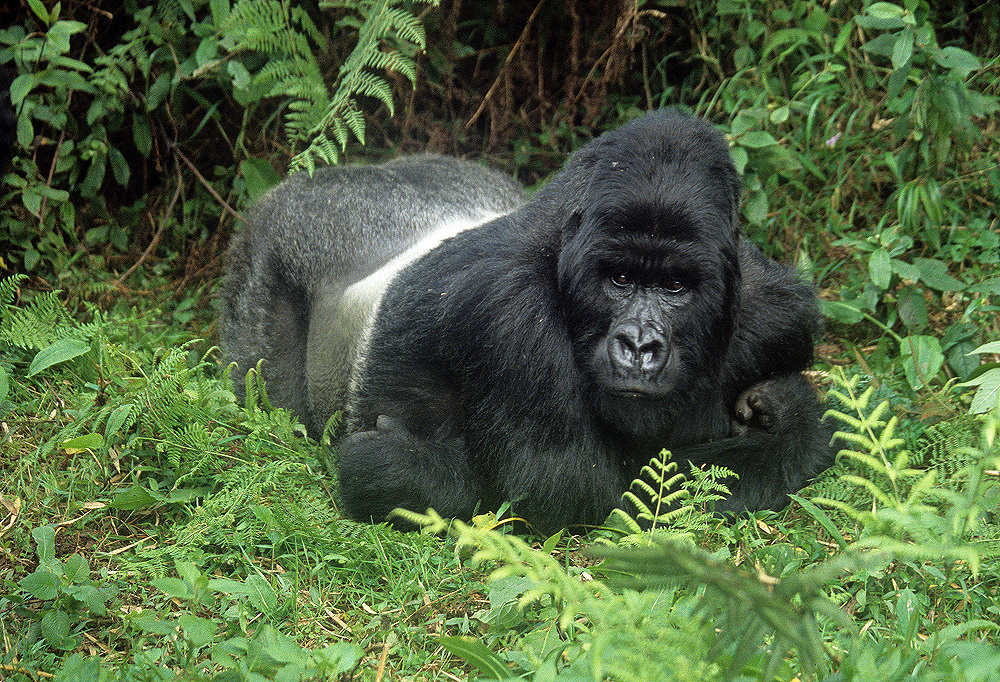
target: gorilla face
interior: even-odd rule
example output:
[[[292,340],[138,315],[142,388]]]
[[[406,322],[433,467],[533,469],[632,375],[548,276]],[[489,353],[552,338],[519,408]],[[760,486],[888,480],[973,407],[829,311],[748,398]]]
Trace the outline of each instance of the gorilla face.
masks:
[[[691,404],[711,404],[720,366],[733,333],[740,279],[736,252],[735,193],[724,185],[715,193],[693,192],[689,184],[700,187],[718,180],[671,165],[665,173],[661,162],[649,173],[630,171],[630,183],[621,182],[623,162],[610,162],[606,174],[597,169],[584,202],[587,207],[567,222],[559,265],[565,312],[579,367],[590,377],[599,416],[617,429],[640,439],[662,438],[674,431],[678,419],[691,411]]]

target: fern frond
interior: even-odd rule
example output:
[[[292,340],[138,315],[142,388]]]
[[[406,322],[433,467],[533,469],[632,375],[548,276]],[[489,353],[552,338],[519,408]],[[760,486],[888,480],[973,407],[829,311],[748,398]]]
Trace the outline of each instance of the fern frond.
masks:
[[[374,69],[397,72],[404,75],[413,83],[416,79],[415,65],[412,59],[397,51],[376,52],[372,57],[370,65]]]
[[[8,306],[13,304],[16,299],[18,287],[19,283],[25,279],[27,279],[27,275],[21,274],[16,274],[5,278],[0,279],[0,309],[4,309]]]
[[[336,161],[339,155],[330,145],[331,136],[343,151],[352,135],[364,144],[364,119],[355,102],[357,95],[373,97],[383,104],[392,115],[394,106],[392,86],[386,78],[372,71],[390,71],[402,74],[412,82],[416,79],[415,64],[410,54],[425,47],[426,39],[424,30],[418,19],[409,10],[396,6],[399,0],[375,0],[361,5],[337,1],[322,3],[321,8],[346,8],[360,12],[363,20],[359,28],[357,44],[340,68],[334,94],[322,107],[323,111],[308,123],[303,112],[288,115],[286,127],[291,140],[310,140],[309,145],[292,159],[291,169],[313,168],[313,163],[305,160],[313,155],[327,161]]]
[[[42,350],[58,340],[69,338],[88,341],[93,337],[99,326],[99,321],[80,325],[67,309],[59,297],[60,291],[36,292],[34,299],[19,306],[14,305],[17,287],[23,276],[15,275],[0,281],[0,343],[27,350]]]

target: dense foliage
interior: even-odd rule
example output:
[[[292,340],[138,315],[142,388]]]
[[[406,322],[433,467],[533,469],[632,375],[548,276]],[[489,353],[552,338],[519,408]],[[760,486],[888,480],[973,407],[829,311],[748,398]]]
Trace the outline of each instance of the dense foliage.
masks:
[[[15,155],[4,170],[0,244],[0,679],[120,680],[454,679],[458,676],[535,679],[1000,680],[1000,600],[1000,233],[995,197],[1000,196],[1000,10],[994,2],[737,0],[611,4],[594,0],[523,4],[244,0],[28,1],[4,16],[0,60],[11,99],[0,103],[0,121],[14,122]],[[244,405],[237,404],[215,352],[211,294],[237,213],[292,166],[429,149],[488,159],[534,186],[580,143],[650,107],[683,105],[724,128],[747,186],[743,209],[749,236],[817,284],[828,323],[815,372],[846,444],[837,464],[784,511],[722,522],[704,512],[716,491],[713,472],[681,471],[665,457],[650,463],[665,500],[652,533],[620,513],[585,536],[560,534],[529,545],[530,529],[488,515],[451,528],[452,540],[344,522],[317,445],[285,413],[265,410],[266,390],[251,371]]]

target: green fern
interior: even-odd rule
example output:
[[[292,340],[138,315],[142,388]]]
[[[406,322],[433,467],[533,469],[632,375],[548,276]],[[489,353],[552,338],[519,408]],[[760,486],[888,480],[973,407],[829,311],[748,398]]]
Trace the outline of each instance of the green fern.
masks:
[[[617,577],[615,584],[568,567],[548,552],[535,550],[519,537],[454,521],[449,523],[430,510],[427,515],[407,514],[407,518],[436,533],[448,529],[456,538],[459,551],[474,547],[471,565],[496,565],[489,579],[495,585],[517,587],[516,607],[529,619],[529,607],[536,606],[538,621],[516,642],[522,653],[517,659],[532,662],[538,679],[575,674],[581,679],[672,680],[733,679],[749,666],[769,669],[758,679],[771,679],[791,648],[798,652],[798,666],[806,671],[827,669],[828,659],[816,621],[818,614],[850,628],[849,619],[822,593],[831,576],[843,570],[845,562],[767,583],[753,572],[716,559],[693,543],[654,535],[645,547],[599,547],[589,552],[604,559],[600,573]],[[709,591],[680,589],[685,579],[710,587]],[[542,615],[554,612],[552,621]]]
[[[40,350],[61,339],[68,338],[83,340],[89,340],[97,330],[99,324],[93,323],[81,325],[73,317],[59,298],[59,291],[36,292],[33,299],[18,306],[13,305],[17,295],[18,284],[26,277],[20,274],[0,280],[0,344],[28,350]]]
[[[292,139],[310,139],[309,146],[293,158],[291,168],[313,171],[316,157],[327,163],[336,163],[339,157],[338,147],[331,143],[330,134],[341,150],[345,148],[351,135],[364,143],[364,118],[356,103],[356,96],[370,96],[382,102],[392,115],[394,108],[391,85],[386,79],[372,71],[396,71],[415,83],[415,62],[401,50],[411,52],[424,49],[426,40],[423,27],[409,11],[394,6],[399,0],[375,0],[371,2],[329,0],[320,4],[322,8],[355,9],[363,18],[357,45],[339,71],[339,79],[333,95],[320,116],[315,115],[316,107],[291,107],[288,116],[288,129],[299,136]],[[394,44],[397,49],[385,49],[385,43]]]
[[[715,502],[728,496],[729,489],[719,481],[734,475],[729,469],[714,465],[706,469],[691,466],[689,475],[679,474],[677,462],[670,459],[670,453],[664,450],[640,471],[640,475],[623,495],[623,499],[635,510],[634,517],[620,508],[612,510],[607,525],[621,529],[633,538],[627,542],[648,543],[643,538],[643,528],[673,537],[691,537],[703,532],[713,525],[713,517],[709,511]]]
[[[978,525],[980,489],[984,469],[992,461],[990,451],[965,449],[972,466],[967,467],[969,482],[955,491],[938,483],[938,470],[913,467],[911,453],[903,447],[904,441],[895,434],[898,417],[889,415],[889,402],[883,401],[873,408],[869,405],[874,387],[858,392],[859,376],[845,378],[841,372],[833,375],[836,386],[830,393],[846,410],[830,410],[829,414],[848,426],[850,430],[838,431],[836,437],[849,446],[840,451],[839,457],[854,466],[839,476],[840,481],[854,487],[862,500],[860,505],[836,498],[820,496],[812,498],[815,503],[838,511],[855,522],[858,536],[847,548],[852,552],[873,549],[916,560],[939,560],[943,557],[967,563],[974,571],[978,570],[979,554],[969,542],[969,531]]]

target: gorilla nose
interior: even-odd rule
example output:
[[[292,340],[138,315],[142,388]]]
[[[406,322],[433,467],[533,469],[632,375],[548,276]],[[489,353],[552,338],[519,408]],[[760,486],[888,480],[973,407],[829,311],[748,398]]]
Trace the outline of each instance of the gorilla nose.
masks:
[[[618,325],[608,345],[610,359],[614,367],[618,370],[631,375],[639,374],[648,377],[657,375],[663,368],[669,358],[670,346],[661,327],[649,321],[627,321]]]

